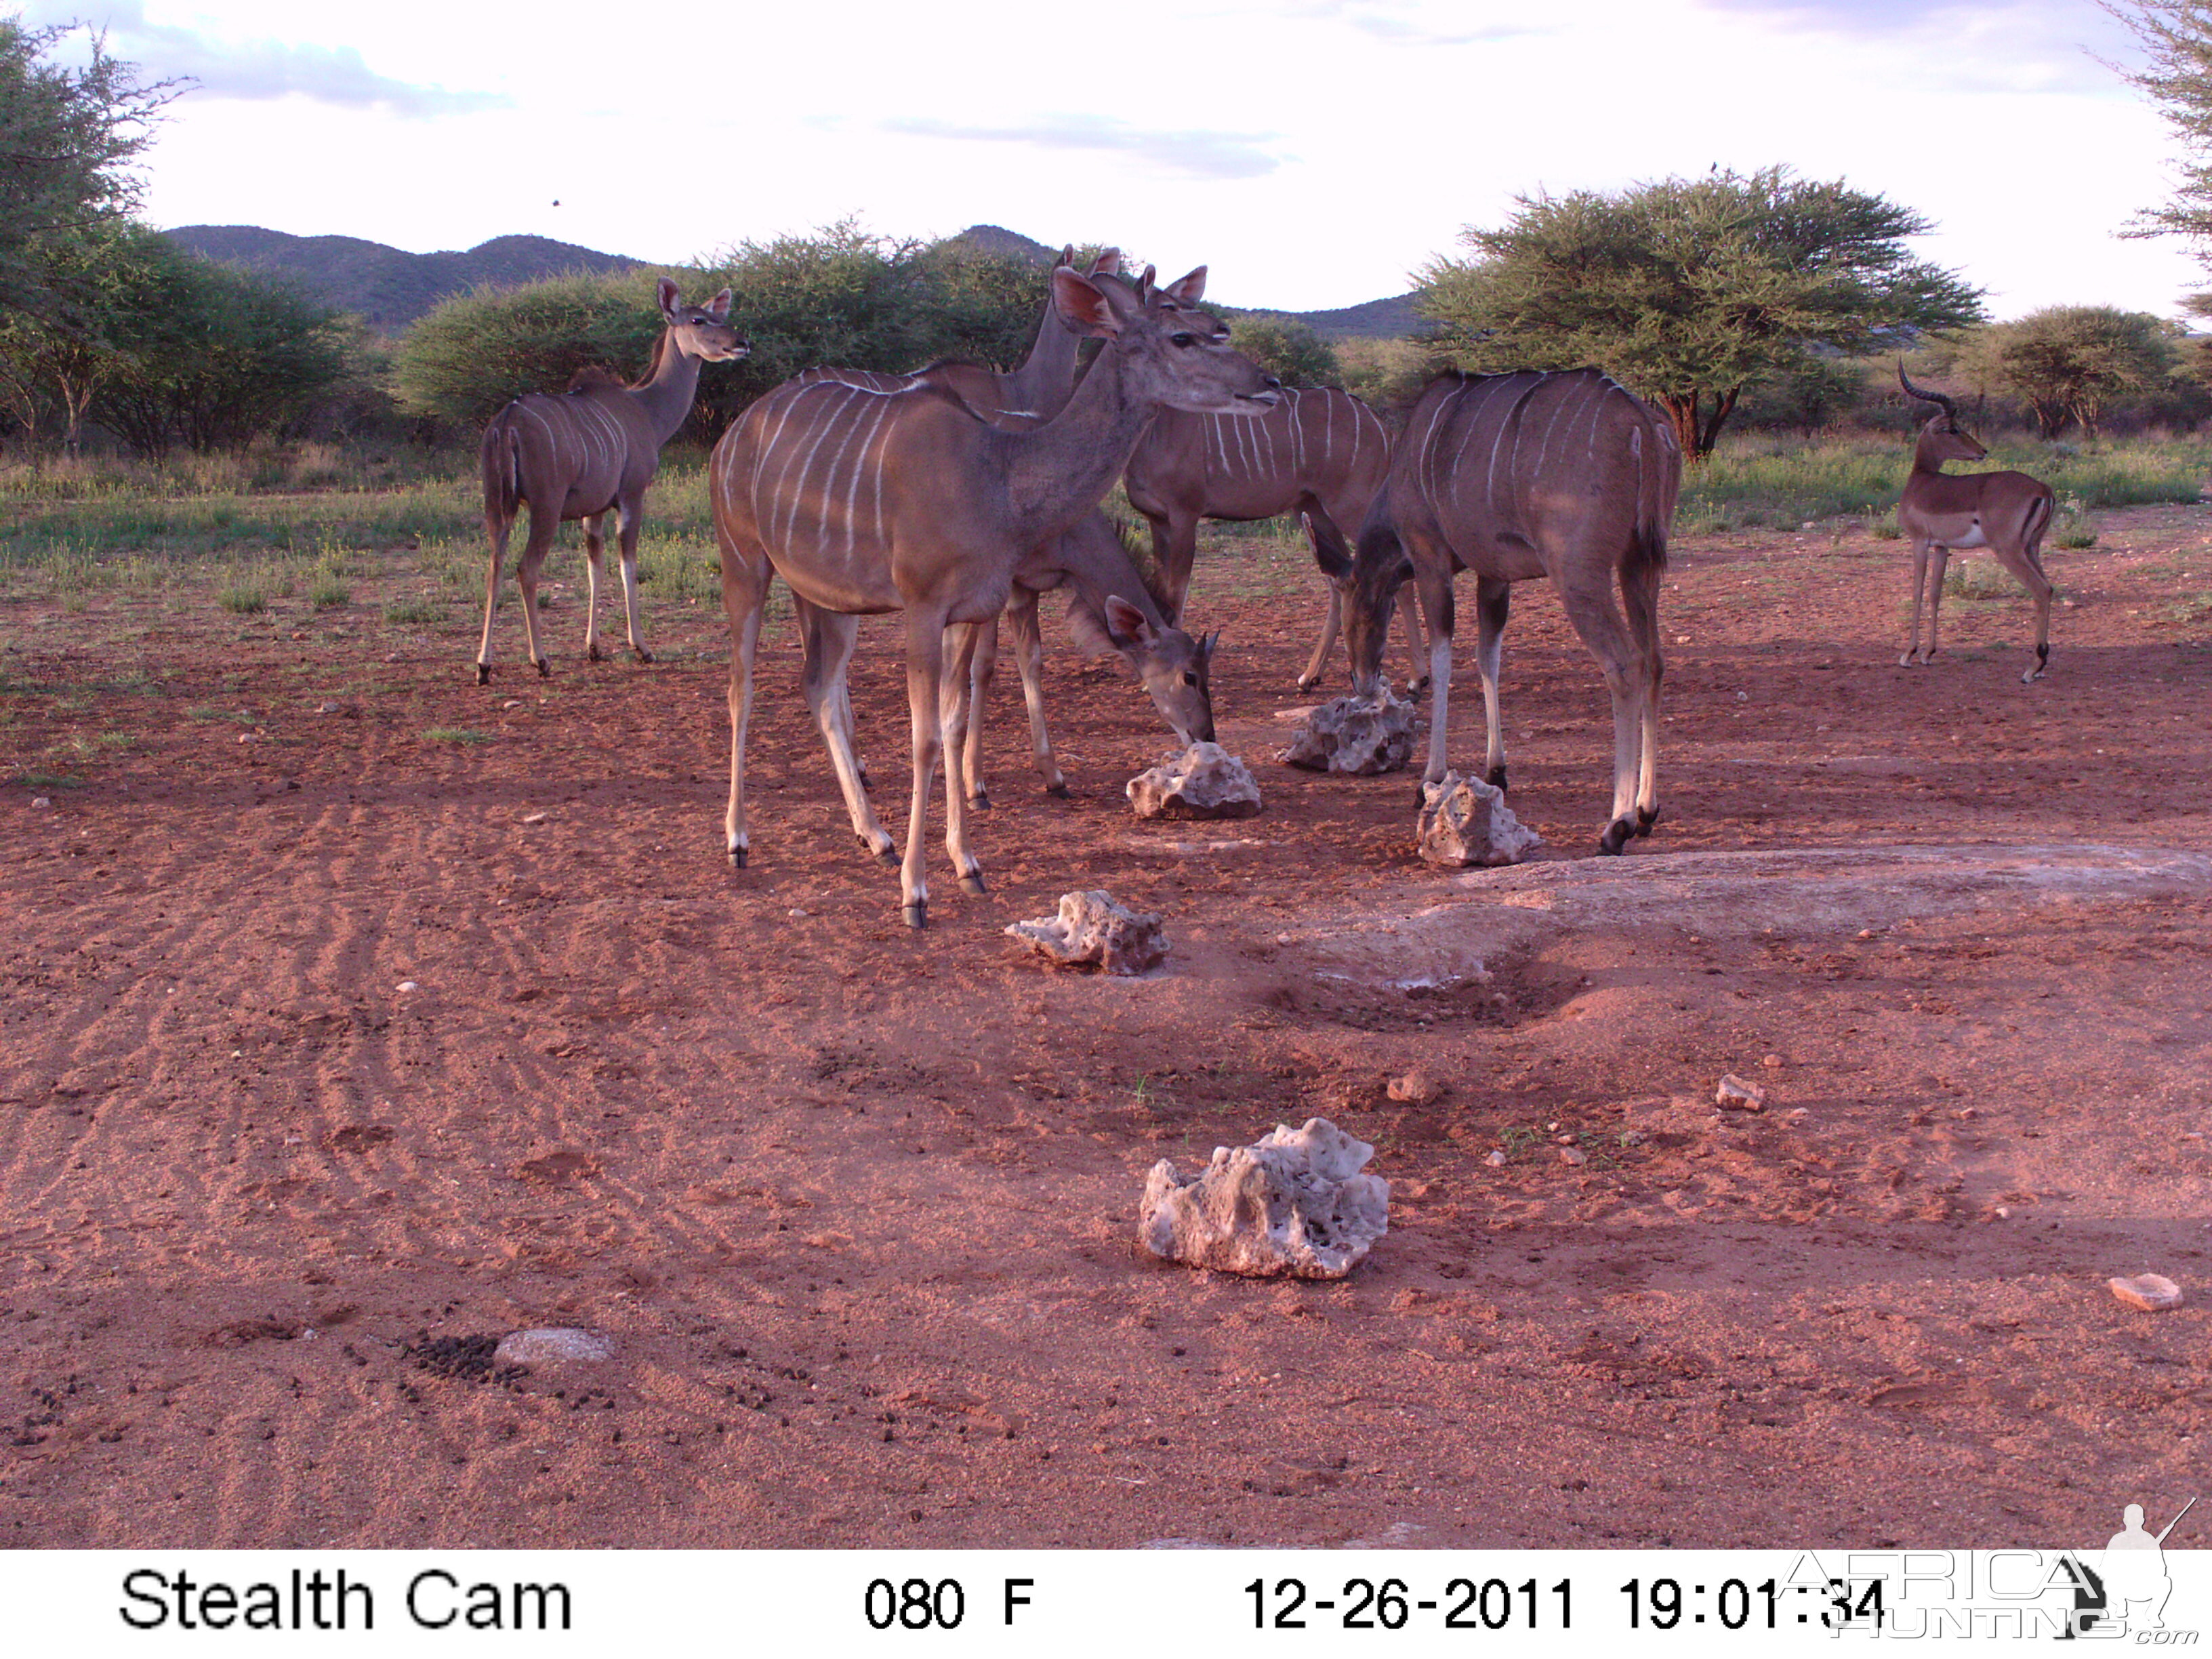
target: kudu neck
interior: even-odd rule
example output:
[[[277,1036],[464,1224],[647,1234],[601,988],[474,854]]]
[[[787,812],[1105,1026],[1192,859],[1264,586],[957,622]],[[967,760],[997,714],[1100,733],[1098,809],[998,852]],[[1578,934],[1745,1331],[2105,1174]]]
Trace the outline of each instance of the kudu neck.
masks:
[[[1025,432],[1004,434],[1008,453],[1007,496],[1022,543],[1033,546],[1063,532],[1102,501],[1124,467],[1158,407],[1129,392],[1126,356],[1109,344],[1062,410],[1044,426]]]
[[[672,330],[664,334],[653,374],[644,383],[631,389],[630,394],[647,412],[659,442],[664,444],[682,427],[692,407],[701,369],[701,360],[683,349]]]
[[[1047,301],[1033,345],[1019,367],[1004,379],[1004,387],[1013,407],[1029,410],[1048,419],[1057,414],[1066,402],[1073,388],[1080,340],[1059,321],[1054,305]]]
[[[1118,532],[1108,524],[1098,524],[1073,529],[1056,544],[1059,566],[1079,599],[1091,613],[1103,619],[1107,599],[1116,596],[1136,607],[1155,629],[1165,630],[1169,624],[1150,590],[1121,545]]]

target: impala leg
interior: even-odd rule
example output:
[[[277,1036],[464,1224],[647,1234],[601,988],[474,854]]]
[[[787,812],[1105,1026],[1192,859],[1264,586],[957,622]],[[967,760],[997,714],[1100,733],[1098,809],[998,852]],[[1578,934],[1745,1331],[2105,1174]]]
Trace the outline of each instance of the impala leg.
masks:
[[[499,598],[501,574],[513,522],[512,515],[489,511],[484,516],[490,550],[486,584],[485,620],[477,661],[477,684],[488,685],[491,680],[493,625]]]
[[[980,626],[971,672],[967,680],[968,694],[963,725],[963,779],[970,807],[986,811],[990,805],[982,770],[982,730],[985,706],[996,673],[1000,620],[995,617]]]
[[[1604,577],[1569,584],[1554,575],[1571,623],[1602,670],[1612,701],[1614,738],[1614,785],[1611,816],[1598,844],[1602,854],[1619,854],[1635,831],[1643,724],[1642,690],[1646,678],[1645,665]]]
[[[1500,706],[1499,681],[1503,637],[1510,614],[1510,583],[1502,579],[1479,576],[1477,586],[1478,625],[1478,665],[1485,702],[1487,744],[1484,781],[1502,791],[1508,787]]]
[[[1630,629],[1641,659],[1643,672],[1638,687],[1640,737],[1636,799],[1636,834],[1647,836],[1660,817],[1656,789],[1656,761],[1661,685],[1663,677],[1663,659],[1658,619],[1658,598],[1663,568],[1648,561],[1622,574],[1620,587]]]
[[[1431,644],[1422,627],[1416,596],[1411,586],[1401,586],[1396,600],[1399,617],[1406,639],[1408,655],[1408,672],[1407,685],[1409,696],[1419,692],[1429,684],[1429,676],[1423,667],[1427,648]]]
[[[619,509],[618,545],[623,593],[628,642],[639,662],[650,663],[655,660],[642,640],[640,619],[640,596],[638,570],[638,544],[641,526],[641,499],[624,503]]]
[[[943,617],[914,606],[906,611],[907,661],[913,765],[909,815],[901,876],[904,920],[911,928],[927,927],[928,894],[926,871],[926,817],[942,742],[939,696],[944,665]]]
[[[733,641],[728,698],[732,736],[730,787],[725,822],[726,854],[732,867],[743,868],[749,858],[749,840],[744,806],[744,757],[751,698],[754,661],[765,599],[771,572],[766,558],[740,554],[724,539],[720,550],[722,593]]]
[[[1341,629],[1343,594],[1333,580],[1327,583],[1328,599],[1328,610],[1321,635],[1306,668],[1297,678],[1297,685],[1300,691],[1310,690],[1321,680],[1327,661],[1334,648]],[[1409,601],[1410,596],[1401,588],[1401,603]]]
[[[538,579],[540,568],[550,547],[559,521],[553,510],[532,504],[530,510],[530,529],[518,568],[518,583],[522,595],[526,650],[542,678],[550,678],[550,663],[541,649],[538,636]]]
[[[598,635],[599,590],[603,573],[605,513],[587,516],[582,522],[586,546],[587,581],[586,653],[588,661],[598,662],[603,659]]]
[[[802,687],[807,704],[823,736],[855,836],[873,856],[888,859],[894,854],[896,844],[873,812],[855,756],[848,676],[857,635],[858,617],[823,611],[794,594],[794,605],[803,637]]]
[[[1017,589],[1006,611],[1030,726],[1036,768],[1044,781],[1045,792],[1059,799],[1068,799],[1069,792],[1051,744],[1045,716],[1042,677],[1043,657],[1037,594]]]
[[[1930,549],[1929,586],[1929,623],[1926,653],[1923,661],[1931,661],[1936,653],[1944,584],[1950,550],[1948,547],[1938,544]]]
[[[1920,626],[1929,556],[1928,544],[1916,541],[1913,547],[1913,570],[1911,621],[1907,650],[1899,659],[1899,666],[1913,666],[1919,659]]]
[[[2049,620],[2055,588],[2042,567],[2036,547],[2028,544],[2016,552],[2002,549],[1993,550],[2000,562],[2027,590],[2035,605],[2035,664],[2022,674],[2022,682],[2027,684],[2043,677],[2047,668]]]
[[[946,850],[964,891],[979,896],[987,890],[980,865],[968,843],[966,821],[970,787],[966,769],[963,744],[971,710],[969,701],[973,661],[984,630],[994,623],[957,623],[947,629],[945,641],[950,659],[940,684],[939,723],[947,771],[947,808]]]

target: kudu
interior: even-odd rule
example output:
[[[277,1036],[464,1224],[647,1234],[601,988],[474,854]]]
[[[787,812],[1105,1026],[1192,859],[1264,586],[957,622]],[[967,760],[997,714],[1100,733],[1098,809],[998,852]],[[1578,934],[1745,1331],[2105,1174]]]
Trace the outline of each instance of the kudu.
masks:
[[[1662,667],[1656,604],[1682,465],[1669,422],[1601,372],[1585,369],[1563,373],[1449,374],[1431,383],[1419,399],[1352,558],[1339,538],[1328,535],[1332,573],[1350,589],[1346,632],[1358,689],[1376,696],[1390,599],[1409,575],[1416,584],[1431,637],[1431,731],[1425,781],[1445,775],[1454,616],[1453,576],[1462,568],[1476,574],[1480,668],[1487,716],[1486,780],[1506,787],[1497,678],[1512,583],[1547,576],[1559,592],[1571,625],[1602,668],[1612,698],[1614,735],[1614,799],[1599,849],[1613,854],[1657,822],[1656,744]]]
[[[597,600],[602,569],[604,517],[611,509],[618,514],[618,544],[629,642],[640,661],[653,661],[639,627],[636,556],[644,495],[657,471],[659,450],[690,412],[702,362],[742,359],[750,347],[727,322],[732,294],[726,289],[702,306],[684,306],[675,283],[663,277],[657,293],[665,325],[644,378],[630,386],[603,370],[581,370],[564,394],[530,393],[509,402],[489,422],[480,447],[486,528],[490,544],[484,629],[476,664],[478,685],[491,679],[492,632],[507,546],[519,511],[529,506],[530,528],[517,568],[527,652],[542,676],[550,676],[537,634],[537,577],[561,521],[583,520],[588,568],[587,657],[600,661]]]
[[[1941,600],[1948,556],[1952,550],[1987,548],[2026,587],[2035,605],[2035,664],[2022,674],[2023,684],[2042,678],[2047,665],[2049,622],[2054,588],[2040,562],[2040,544],[2055,514],[2056,500],[2050,486],[2016,470],[1953,476],[1941,471],[1944,460],[1977,461],[1987,458],[1985,447],[1960,427],[1955,401],[1943,394],[1918,388],[1907,379],[1900,362],[1898,378],[1908,396],[1937,406],[1939,412],[1921,426],[1912,465],[1897,509],[1898,527],[1911,544],[1915,559],[1911,632],[1900,665],[1928,663],[1936,653]],[[1927,600],[1929,621],[1926,650],[1920,649],[1920,619],[1923,592]]]
[[[957,712],[980,629],[1004,608],[1024,558],[1068,531],[1101,501],[1158,409],[1260,410],[1274,401],[1274,381],[1228,347],[1226,328],[1169,302],[1147,273],[1135,288],[1061,267],[1052,273],[1058,316],[1075,334],[1101,338],[1104,347],[1079,389],[1053,420],[1024,431],[994,425],[953,392],[928,380],[885,392],[824,379],[787,382],[752,405],[718,445],[710,463],[710,491],[721,556],[724,598],[735,641],[731,681],[732,777],[725,839],[733,865],[747,860],[743,760],[762,608],[771,575],[781,575],[798,601],[812,674],[842,678],[860,615],[903,612],[914,771],[901,887],[908,924],[927,925],[926,814],[940,754],[948,769],[945,848],[967,890],[983,891],[981,868],[969,846]],[[828,678],[809,678],[806,694],[831,748],[849,809],[862,800]]]
[[[1390,442],[1387,429],[1368,404],[1339,388],[1286,390],[1275,407],[1255,421],[1174,412],[1158,416],[1132,457],[1123,481],[1131,504],[1150,524],[1170,621],[1179,620],[1192,576],[1198,523],[1203,519],[1247,522],[1297,513],[1356,533],[1389,468]],[[1301,691],[1317,684],[1340,629],[1341,594],[1331,582],[1327,619],[1308,666],[1297,680]],[[1411,590],[1402,593],[1400,606],[1416,680],[1419,676],[1420,639]]]

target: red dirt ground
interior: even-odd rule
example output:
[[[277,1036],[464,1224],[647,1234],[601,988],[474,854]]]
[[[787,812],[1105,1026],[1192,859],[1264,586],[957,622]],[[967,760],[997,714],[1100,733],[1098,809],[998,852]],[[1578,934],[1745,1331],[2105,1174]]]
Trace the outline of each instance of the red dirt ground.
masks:
[[[753,866],[733,876],[720,856],[725,638],[711,609],[648,610],[659,665],[578,661],[574,604],[552,610],[556,676],[471,685],[472,624],[397,631],[370,607],[253,619],[97,599],[82,614],[9,599],[0,706],[11,771],[74,770],[80,787],[0,786],[7,878],[0,943],[0,1542],[55,1546],[1128,1546],[1165,1538],[1239,1544],[1975,1546],[2102,1539],[2124,1501],[2172,1513],[2212,1427],[2207,1285],[2212,860],[2212,522],[2179,507],[2108,514],[2099,547],[2051,558],[2064,592],[2049,679],[2024,687],[2026,599],[1948,604],[1945,656],[1900,670],[1903,544],[1825,534],[1686,539],[1668,581],[1664,823],[1618,861],[1589,855],[1607,803],[1603,688],[1546,592],[1524,589],[1506,652],[1514,805],[1553,850],[1520,869],[1454,878],[1412,856],[1410,780],[1313,777],[1272,761],[1319,605],[1311,576],[1223,551],[1204,562],[1193,619],[1229,629],[1217,678],[1222,741],[1255,764],[1267,806],[1242,824],[1139,824],[1119,791],[1169,740],[1117,665],[1078,664],[1055,633],[1050,694],[1073,801],[1036,792],[1009,673],[992,711],[994,809],[979,821],[991,896],[963,897],[936,855],[931,930],[900,927],[895,873],[855,850],[799,696],[788,629],[768,653],[754,736]],[[1346,1283],[1252,1283],[1150,1264],[1131,1245],[1144,1172],[1322,1113],[1370,1141],[1395,1194],[1391,1233]],[[1048,972],[1000,931],[1091,885],[1164,914],[1176,954],[1141,982]],[[615,1361],[489,1382],[439,1367],[437,1342],[550,1323],[612,1333]],[[904,695],[887,624],[868,625],[854,697],[887,823],[902,828]],[[2148,1269],[2181,1280],[2192,1302],[2161,1316],[2121,1307],[2104,1280]],[[1768,1088],[1764,1116],[1715,1115],[1713,1085],[1733,1071]],[[1390,1102],[1384,1079],[1418,1066],[1449,1085],[1429,1107]],[[1455,752],[1475,755],[1480,700],[1463,698]]]

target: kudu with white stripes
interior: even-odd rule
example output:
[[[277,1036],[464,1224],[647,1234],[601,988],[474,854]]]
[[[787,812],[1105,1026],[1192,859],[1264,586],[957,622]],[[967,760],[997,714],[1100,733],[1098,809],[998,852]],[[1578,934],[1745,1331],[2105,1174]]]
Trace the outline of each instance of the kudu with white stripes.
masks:
[[[586,649],[590,660],[600,660],[597,602],[603,557],[603,522],[609,510],[618,514],[618,543],[629,643],[641,662],[653,660],[641,638],[638,615],[637,547],[645,494],[656,472],[660,448],[682,424],[692,405],[702,362],[742,359],[750,346],[727,322],[732,294],[726,289],[702,306],[684,306],[674,282],[662,278],[657,294],[665,324],[644,379],[629,386],[603,370],[581,370],[564,394],[531,393],[509,402],[491,421],[480,446],[485,524],[490,544],[484,627],[476,665],[478,685],[491,681],[493,628],[507,542],[521,507],[529,506],[531,525],[517,569],[527,653],[543,677],[551,671],[537,637],[537,582],[539,570],[561,521],[583,520],[588,574]]]
[[[1297,512],[1355,535],[1389,470],[1391,441],[1382,422],[1365,403],[1340,388],[1286,390],[1275,407],[1255,421],[1170,412],[1158,417],[1131,459],[1124,483],[1131,504],[1150,524],[1170,620],[1179,620],[1192,577],[1198,524],[1202,518],[1248,522]],[[1318,683],[1340,628],[1341,594],[1331,582],[1324,629],[1297,686],[1305,690]],[[1402,594],[1400,607],[1418,679],[1420,642],[1411,590]]]
[[[1352,591],[1346,629],[1357,687],[1376,695],[1390,598],[1409,576],[1416,585],[1431,635],[1431,732],[1425,781],[1445,775],[1455,572],[1471,568],[1477,577],[1478,656],[1487,715],[1486,779],[1499,788],[1506,783],[1497,678],[1512,583],[1546,576],[1560,595],[1570,623],[1601,667],[1612,697],[1614,737],[1614,802],[1599,849],[1617,854],[1632,836],[1647,835],[1659,816],[1655,772],[1662,665],[1656,602],[1681,475],[1681,457],[1669,422],[1605,374],[1588,370],[1440,377],[1422,392],[1395,452],[1389,476],[1363,526],[1355,561],[1335,542],[1329,563]]]
[[[2048,484],[2015,470],[1953,476],[1941,471],[1944,460],[1977,461],[1987,458],[1987,449],[1960,427],[1955,402],[1946,395],[1916,387],[1899,363],[1899,379],[1908,396],[1937,406],[1938,412],[1923,424],[1917,441],[1913,464],[1897,509],[1898,527],[1911,543],[1914,558],[1914,589],[1911,635],[1900,665],[1928,663],[1936,653],[1941,600],[1948,556],[1952,550],[1986,548],[2027,588],[2035,605],[2035,663],[2021,675],[2025,684],[2042,677],[2047,665],[2049,622],[2054,588],[2040,562],[2040,544],[2055,514],[2056,497]],[[1924,653],[1920,648],[1920,616],[1924,592],[1929,623]]]
[[[1076,334],[1101,338],[1104,348],[1067,404],[1053,420],[1026,431],[996,427],[952,392],[927,380],[887,392],[825,380],[789,381],[751,406],[715,448],[709,471],[726,605],[735,641],[731,684],[732,777],[725,838],[733,864],[747,859],[743,760],[761,611],[771,575],[781,575],[799,603],[812,666],[842,673],[860,615],[903,611],[914,770],[901,884],[906,921],[927,925],[925,840],[927,806],[940,755],[948,769],[945,849],[968,890],[983,890],[981,870],[968,843],[958,713],[979,629],[1006,605],[1024,557],[1070,530],[1103,498],[1153,414],[1164,406],[1207,411],[1268,406],[1275,382],[1228,346],[1226,328],[1167,301],[1148,272],[1136,288],[1060,267],[1051,273],[1059,318]],[[825,684],[810,681],[807,694],[832,750],[849,806],[858,796],[858,780],[838,748],[839,716]]]

